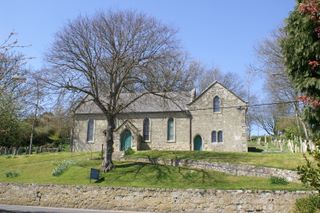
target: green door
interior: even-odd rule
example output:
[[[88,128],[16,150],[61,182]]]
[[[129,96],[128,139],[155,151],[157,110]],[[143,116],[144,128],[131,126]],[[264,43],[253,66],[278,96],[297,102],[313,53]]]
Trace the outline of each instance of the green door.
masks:
[[[130,131],[128,130],[126,130],[122,133],[121,138],[121,144],[120,149],[121,151],[125,151],[129,149],[130,147],[131,149],[131,144],[132,136]]]
[[[199,151],[202,150],[202,140],[201,136],[197,135],[194,139],[194,149],[195,151]]]

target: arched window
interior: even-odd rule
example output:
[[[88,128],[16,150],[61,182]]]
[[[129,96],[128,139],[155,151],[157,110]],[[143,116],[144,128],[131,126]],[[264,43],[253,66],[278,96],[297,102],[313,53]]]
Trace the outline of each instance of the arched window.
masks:
[[[213,112],[220,112],[220,106],[221,102],[219,97],[217,96],[215,96],[213,100]]]
[[[222,131],[218,131],[218,142],[223,142],[223,132]]]
[[[170,141],[174,141],[175,136],[174,133],[175,129],[174,124],[174,120],[173,118],[169,118],[167,124],[167,140]]]
[[[87,142],[89,143],[93,143],[94,139],[94,121],[93,119],[89,119],[88,121],[87,128]]]
[[[212,131],[211,136],[212,141],[211,139],[212,143],[218,142],[217,141],[217,135],[216,131]]]
[[[150,120],[149,118],[145,118],[143,121],[143,137],[144,141],[150,141]]]

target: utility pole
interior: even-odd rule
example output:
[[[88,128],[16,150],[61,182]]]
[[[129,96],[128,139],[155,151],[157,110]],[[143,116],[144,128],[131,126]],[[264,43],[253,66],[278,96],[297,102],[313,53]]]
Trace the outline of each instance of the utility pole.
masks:
[[[29,155],[33,154],[32,153],[32,147],[34,134],[35,124],[37,117],[39,107],[40,99],[40,89],[39,80],[37,79],[35,79],[36,85],[36,101],[34,114],[32,122],[32,126],[31,131],[29,147]]]

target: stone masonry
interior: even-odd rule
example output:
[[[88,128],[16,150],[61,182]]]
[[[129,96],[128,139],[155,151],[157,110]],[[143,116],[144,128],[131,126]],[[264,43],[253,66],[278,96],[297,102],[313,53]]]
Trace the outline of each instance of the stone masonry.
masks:
[[[233,175],[240,176],[249,176],[266,177],[268,178],[273,176],[283,178],[291,182],[300,182],[299,177],[296,171],[282,169],[263,167],[259,167],[251,165],[246,165],[226,163],[216,162],[197,161],[193,160],[175,159],[171,159],[149,158],[150,159],[143,158],[135,159],[135,162],[142,162],[154,164],[167,165],[197,169],[213,170]],[[126,160],[125,158],[121,160]]]
[[[64,185],[47,185],[25,184],[0,183],[0,204],[30,205],[54,207],[105,209],[165,212],[190,212],[195,213],[206,212],[210,213],[215,212],[227,213],[236,212],[243,213],[241,212],[287,213],[291,211],[294,205],[296,199],[306,197],[314,192],[296,191],[292,192],[286,191],[239,190],[217,190],[211,189],[207,190],[197,189],[188,189],[184,190],[174,189],[137,188],[119,187],[74,186]]]
[[[203,150],[216,151],[224,151],[247,152],[247,133],[245,115],[246,117],[246,109],[238,106],[245,106],[245,103],[226,88],[220,84],[214,84],[205,91],[193,102],[189,106],[189,110],[192,116],[192,138],[194,139],[197,135],[201,136],[203,143]],[[214,130],[218,131],[223,130],[223,143],[211,143],[211,132]],[[219,96],[221,100],[221,112],[213,112],[212,105],[213,99],[215,96]]]
[[[163,111],[159,108],[155,111],[143,110],[144,105],[148,105],[148,99],[144,102],[135,107],[135,111],[131,111],[119,114],[117,118],[117,127],[122,127],[114,133],[115,142],[114,147],[115,152],[120,152],[120,136],[123,131],[127,129],[132,133],[132,149],[137,150],[146,150],[150,149],[161,150],[194,150],[194,143],[195,137],[200,136],[202,144],[202,150],[215,151],[247,152],[246,113],[246,103],[233,93],[218,82],[214,82],[197,97],[187,99],[188,101],[184,101],[184,105],[181,109],[172,107]],[[96,106],[88,106],[87,105],[77,111],[75,117],[74,140],[74,146],[76,151],[100,151],[105,141],[105,137],[103,132],[107,127],[107,122],[104,116]],[[142,138],[143,132],[143,120],[148,117],[150,121],[150,141],[144,142]],[[89,119],[94,119],[94,142],[89,144],[86,140],[87,136],[87,127]],[[167,122],[170,117],[174,119],[174,141],[167,141]],[[211,138],[212,131],[223,131],[223,141],[212,143]],[[218,112],[213,112],[213,100],[217,95],[221,101],[221,110]],[[130,125],[126,125],[122,126],[123,122],[130,121]]]

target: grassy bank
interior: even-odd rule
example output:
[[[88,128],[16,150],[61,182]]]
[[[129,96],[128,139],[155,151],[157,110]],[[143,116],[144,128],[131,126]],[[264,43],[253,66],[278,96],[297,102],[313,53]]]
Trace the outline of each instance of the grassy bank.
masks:
[[[297,154],[289,153],[249,153],[251,152],[244,153],[240,153],[212,152],[200,151],[202,152],[179,151],[140,151],[135,153],[132,155],[128,156],[128,159],[145,158],[154,158],[177,159],[182,159],[203,160],[213,162],[225,162],[237,164],[246,164],[265,167],[281,168],[282,169],[296,170],[299,165],[306,164],[302,154],[298,153]]]
[[[205,188],[228,189],[272,189],[276,190],[285,189],[290,190],[305,189],[302,185],[295,183],[291,183],[284,185],[271,184],[270,179],[266,178],[250,177],[240,177],[228,175],[218,172],[180,168],[168,166],[152,165],[143,163],[127,162],[116,162],[116,167],[112,172],[108,173],[102,174],[103,179],[97,183],[90,183],[88,178],[90,168],[99,168],[101,163],[100,159],[90,160],[90,154],[86,153],[54,153],[50,154],[41,154],[29,156],[24,155],[13,158],[0,156],[0,182],[36,183],[49,184],[78,184],[108,186],[148,187],[167,188]],[[72,164],[61,176],[53,176],[52,171],[62,160],[72,160]],[[18,173],[18,177],[6,177],[6,174],[11,171]],[[97,153],[92,157],[98,157]]]

